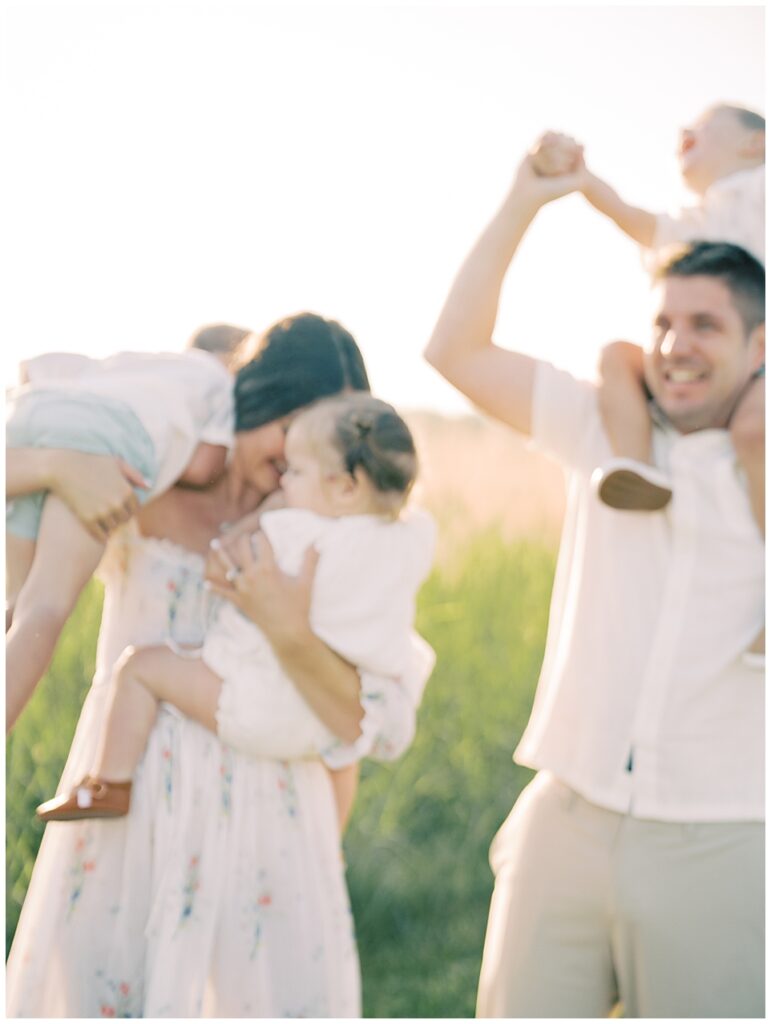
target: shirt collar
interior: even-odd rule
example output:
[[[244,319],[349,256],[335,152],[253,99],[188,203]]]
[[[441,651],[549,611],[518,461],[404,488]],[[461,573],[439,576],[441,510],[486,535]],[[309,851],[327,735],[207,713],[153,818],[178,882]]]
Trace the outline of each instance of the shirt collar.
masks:
[[[681,433],[671,422],[655,401],[651,399],[648,404],[649,414],[656,430],[668,446],[687,447],[694,450],[713,451],[719,451],[731,448],[731,444],[729,430],[722,428],[707,428],[687,433]]]

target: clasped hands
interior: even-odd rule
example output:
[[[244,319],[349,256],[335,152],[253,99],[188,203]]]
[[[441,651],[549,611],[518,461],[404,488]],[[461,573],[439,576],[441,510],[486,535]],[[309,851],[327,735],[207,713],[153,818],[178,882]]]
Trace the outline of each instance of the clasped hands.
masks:
[[[540,205],[574,191],[580,191],[585,184],[588,173],[584,160],[583,147],[572,137],[552,131],[545,133],[537,140],[520,165],[515,180],[517,190],[526,192]]]

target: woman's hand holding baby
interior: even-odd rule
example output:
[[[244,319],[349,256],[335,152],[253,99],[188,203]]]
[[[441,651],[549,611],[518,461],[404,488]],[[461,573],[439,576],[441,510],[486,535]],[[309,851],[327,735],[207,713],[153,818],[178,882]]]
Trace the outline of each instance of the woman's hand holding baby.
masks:
[[[278,654],[306,643],[310,634],[309,614],[312,586],[319,553],[312,547],[307,550],[299,574],[295,577],[285,574],[277,565],[271,545],[266,536],[260,532],[251,536],[242,534],[230,541],[226,538],[215,541],[212,546],[213,556],[207,564],[207,579],[212,590],[232,603],[264,632]]]

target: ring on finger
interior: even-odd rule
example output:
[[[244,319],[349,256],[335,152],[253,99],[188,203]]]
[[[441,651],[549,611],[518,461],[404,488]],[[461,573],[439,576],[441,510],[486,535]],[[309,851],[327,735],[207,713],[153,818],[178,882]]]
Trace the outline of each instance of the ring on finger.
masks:
[[[242,571],[239,567],[233,566],[229,568],[225,574],[225,577],[228,582],[233,582],[241,575]]]

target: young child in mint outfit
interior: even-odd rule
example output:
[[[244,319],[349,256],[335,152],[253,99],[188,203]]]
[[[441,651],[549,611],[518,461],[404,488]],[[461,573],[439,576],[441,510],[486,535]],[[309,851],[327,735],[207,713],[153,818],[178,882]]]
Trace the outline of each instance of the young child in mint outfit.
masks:
[[[722,104],[707,109],[692,126],[681,131],[678,156],[683,181],[697,197],[697,203],[669,214],[655,214],[625,202],[608,184],[585,168],[582,148],[567,136],[551,133],[544,136],[533,158],[543,175],[576,173],[578,188],[593,206],[616,223],[631,238],[654,254],[677,243],[696,241],[727,242],[742,247],[763,265],[765,257],[765,119],[746,108]],[[599,469],[596,480],[601,499],[615,508],[632,510],[655,510],[665,507],[672,497],[667,475],[651,465],[651,425],[643,386],[640,348],[621,342],[608,345],[602,353],[600,401],[605,427],[617,458]],[[729,429],[747,478],[754,512],[760,528],[764,530],[764,417],[764,380],[754,380],[731,417]],[[683,387],[697,382],[698,366],[691,373],[684,360]]]
[[[287,469],[280,482],[288,507],[263,514],[260,527],[281,570],[296,575],[310,544],[320,552],[309,611],[312,631],[345,660],[362,670],[399,679],[408,663],[416,594],[431,567],[436,533],[431,518],[418,510],[401,511],[417,474],[417,460],[410,430],[391,407],[365,394],[353,394],[320,402],[294,419],[286,438]],[[82,782],[39,807],[37,816],[47,821],[120,816],[128,813],[132,777],[145,748],[160,701],[170,703],[242,752],[279,760],[321,757],[330,769],[347,767],[356,749],[342,746],[296,691],[263,633],[226,600],[218,608],[200,651],[182,651],[169,645],[127,650],[113,677],[109,710],[92,768]],[[232,564],[228,576],[237,586],[241,567]]]
[[[145,484],[136,488],[137,499],[142,503],[180,482],[203,487],[222,473],[233,436],[233,379],[222,363],[212,354],[197,350],[178,354],[121,353],[100,361],[83,357],[37,368],[36,379],[12,393],[8,407],[6,434],[8,447],[66,449],[119,456]],[[6,528],[8,614],[11,620],[6,649],[7,728],[11,727],[44,672],[64,626],[82,590],[100,561],[105,543],[90,535],[71,510],[55,495],[41,491],[15,499],[7,505]]]

